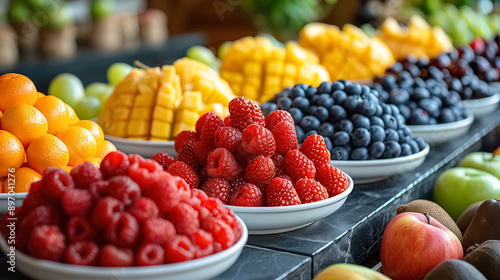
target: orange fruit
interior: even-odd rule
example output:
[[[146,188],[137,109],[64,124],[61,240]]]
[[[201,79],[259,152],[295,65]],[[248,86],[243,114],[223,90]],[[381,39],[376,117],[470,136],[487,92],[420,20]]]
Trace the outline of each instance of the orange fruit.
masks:
[[[100,168],[101,159],[96,157],[95,157],[90,160],[88,161],[98,168]]]
[[[14,192],[17,193],[29,192],[32,183],[41,179],[42,177],[39,173],[32,169],[28,167],[21,167],[14,172],[15,180],[15,185]]]
[[[97,150],[95,157],[100,158],[101,160],[109,153],[115,151],[117,151],[117,149],[114,144],[109,141],[105,140],[104,139],[104,144],[102,145],[100,149]]]
[[[35,105],[37,98],[37,92],[36,88],[34,84],[30,79],[23,75],[14,73],[8,73],[0,76],[0,111],[5,112],[9,108],[16,105],[21,103],[25,103],[31,105]]]
[[[54,96],[46,96],[41,98],[36,101],[35,106],[46,118],[48,123],[48,133],[55,135],[69,126],[69,114],[66,106],[64,102],[58,98]]]
[[[2,121],[2,129],[11,133],[19,139],[26,149],[33,140],[43,135],[47,134],[48,128],[47,120],[43,114],[33,106],[21,103],[23,104],[18,104],[8,109],[4,114]]]
[[[43,174],[43,171],[48,167],[55,167],[62,168],[68,165],[69,159],[69,151],[65,144],[59,139],[53,135],[49,134],[46,134],[34,140],[30,145],[27,150],[26,154],[27,158],[28,166],[36,171],[41,174]]]
[[[65,170],[67,173],[70,173],[73,168],[72,166],[66,166],[61,169]]]
[[[40,92],[37,92],[37,99],[39,99],[46,96],[46,95]]]
[[[0,177],[6,176],[10,173],[12,173],[22,165],[24,161],[25,156],[25,152],[24,148],[22,144],[14,135],[9,132],[0,129]]]
[[[102,128],[96,123],[92,121],[88,120],[81,120],[77,122],[72,126],[82,127],[88,130],[96,140],[97,150],[104,145],[104,134]]]
[[[79,119],[76,113],[72,107],[67,104],[65,104],[68,111],[69,117],[69,126],[74,125],[75,123],[79,121]]]
[[[5,192],[4,188],[4,184],[7,178],[8,177],[0,177],[0,193],[3,192]],[[7,191],[8,193],[8,188]]]
[[[500,156],[500,146],[496,148],[493,153],[494,154],[498,156]]]
[[[76,166],[80,164],[93,158],[96,152],[97,148],[96,140],[92,134],[85,128],[76,126],[72,126],[64,130],[57,134],[57,136],[67,147],[69,151],[69,166]]]
[[[2,111],[0,111],[0,128],[1,126],[3,114]]]

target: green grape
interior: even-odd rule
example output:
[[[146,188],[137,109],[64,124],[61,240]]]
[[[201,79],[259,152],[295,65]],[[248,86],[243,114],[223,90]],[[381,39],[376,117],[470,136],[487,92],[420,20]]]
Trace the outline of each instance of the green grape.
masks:
[[[450,23],[452,23],[448,20],[446,15],[441,11],[436,11],[434,14],[430,15],[430,23],[435,26],[439,26],[447,33],[451,32],[450,31]]]
[[[110,85],[114,86],[121,82],[128,74],[132,71],[133,67],[125,63],[118,62],[113,64],[108,68],[107,75],[108,80]]]
[[[64,5],[50,14],[49,20],[47,25],[51,27],[61,27],[66,26],[72,23],[73,21],[74,15],[74,11],[72,7],[68,5]]]
[[[455,46],[460,46],[467,45],[474,39],[474,35],[468,28],[467,24],[463,19],[459,18],[457,18],[454,25],[451,25],[450,34],[452,36],[453,40]]]
[[[370,24],[368,23],[366,23],[362,25],[361,24],[360,28],[366,35],[370,37],[374,35],[376,31],[374,27]]]
[[[459,12],[456,6],[452,4],[447,4],[443,10],[447,17],[451,20],[452,20],[458,17]]]
[[[107,84],[98,82],[96,82],[89,84],[85,89],[85,95],[91,97],[95,97],[99,99],[100,99],[101,95],[105,94],[108,91],[109,87]]]
[[[490,27],[488,23],[488,19],[487,15],[480,13],[478,13],[477,16],[477,23],[482,33],[482,38],[489,40],[493,38],[494,37],[494,33]]]
[[[115,88],[114,86],[108,86],[107,90],[102,94],[101,95],[99,98],[102,106],[104,106],[104,105],[108,99],[113,93]]]
[[[186,51],[186,56],[191,59],[196,60],[205,64],[209,66],[213,66],[217,63],[217,59],[211,50],[203,46],[202,46],[196,45],[198,46],[193,46]]]
[[[105,18],[112,14],[115,8],[115,1],[113,0],[93,0],[91,4],[91,14],[92,18],[96,19],[100,19]]]
[[[219,46],[218,53],[218,58],[222,60],[227,53],[230,47],[232,46],[233,42],[229,41],[227,41],[223,43]]]
[[[12,1],[9,7],[7,15],[10,23],[23,23],[28,22],[31,18],[33,14],[29,6],[27,5],[22,1]]]
[[[96,97],[84,97],[74,108],[75,112],[77,115],[81,120],[87,120],[93,118],[98,117],[100,113],[102,108],[100,100]]]
[[[499,34],[500,32],[500,16],[498,15],[490,15],[488,19],[488,23],[490,27],[494,34]]]
[[[76,106],[85,96],[84,89],[83,85],[79,78],[72,74],[68,73],[64,73],[55,77],[51,82],[49,86],[48,93],[50,95],[56,96],[66,103],[72,107]]]

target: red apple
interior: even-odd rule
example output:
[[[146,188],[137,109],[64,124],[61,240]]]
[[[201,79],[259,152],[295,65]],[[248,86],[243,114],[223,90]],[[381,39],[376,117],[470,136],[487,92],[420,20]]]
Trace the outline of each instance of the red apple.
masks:
[[[460,242],[454,233],[449,230],[435,219],[425,214],[410,212],[406,212],[398,215],[390,221],[385,230],[382,238],[381,251],[381,260],[384,274],[394,280],[402,279],[409,280],[422,280],[428,272],[442,262],[448,259],[462,259],[463,255],[463,250]]]

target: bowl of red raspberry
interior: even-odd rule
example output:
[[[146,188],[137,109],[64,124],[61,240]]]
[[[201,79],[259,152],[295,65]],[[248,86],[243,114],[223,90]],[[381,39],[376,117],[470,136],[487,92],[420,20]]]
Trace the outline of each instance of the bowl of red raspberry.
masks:
[[[122,151],[128,154],[138,154],[144,157],[149,158],[156,154],[161,152],[165,152],[170,155],[175,157],[177,153],[174,147],[174,141],[163,141],[145,140],[129,139],[115,136],[105,135],[105,139],[111,142],[116,146],[117,150]]]
[[[244,223],[217,198],[209,197],[201,190],[193,189],[182,178],[168,174],[158,162],[135,155],[127,155],[121,152],[111,152],[103,160],[99,169],[87,161],[73,168],[70,173],[58,168],[47,168],[41,180],[34,183],[22,206],[4,214],[0,226],[0,247],[5,254],[9,254],[15,245],[15,268],[31,278],[44,280],[89,279],[210,279],[224,272],[237,260],[247,240],[248,231]],[[11,221],[15,222],[15,230],[10,227]]]

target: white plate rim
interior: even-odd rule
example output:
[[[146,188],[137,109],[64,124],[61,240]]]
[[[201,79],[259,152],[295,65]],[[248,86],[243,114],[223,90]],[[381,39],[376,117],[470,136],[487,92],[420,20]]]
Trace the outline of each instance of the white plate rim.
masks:
[[[13,197],[17,199],[17,198],[22,199],[26,198],[29,192],[25,192],[19,193],[16,192],[13,196]],[[0,200],[4,200],[8,199],[9,196],[12,196],[6,193],[0,193]]]
[[[130,145],[138,145],[154,147],[173,147],[175,142],[175,141],[168,140],[170,141],[158,141],[144,140],[130,139],[119,137],[112,136],[105,134],[104,136],[106,140],[111,141],[109,142],[116,143]]]
[[[462,128],[467,126],[471,124],[474,120],[474,116],[470,110],[467,110],[468,117],[462,120],[454,122],[448,123],[429,125],[407,125],[413,133],[417,132],[435,131],[452,130]]]
[[[486,106],[490,106],[489,105],[493,106],[500,101],[500,92],[497,92],[491,96],[483,98],[475,99],[462,100],[462,104],[467,108],[472,108],[483,107],[486,105],[483,103],[487,103]]]
[[[408,156],[386,159],[364,160],[344,160],[346,161],[338,160],[331,160],[331,164],[336,167],[370,167],[384,165],[389,165],[412,161],[419,159],[419,158],[427,156],[430,150],[430,146],[428,143],[425,148],[417,153]]]

